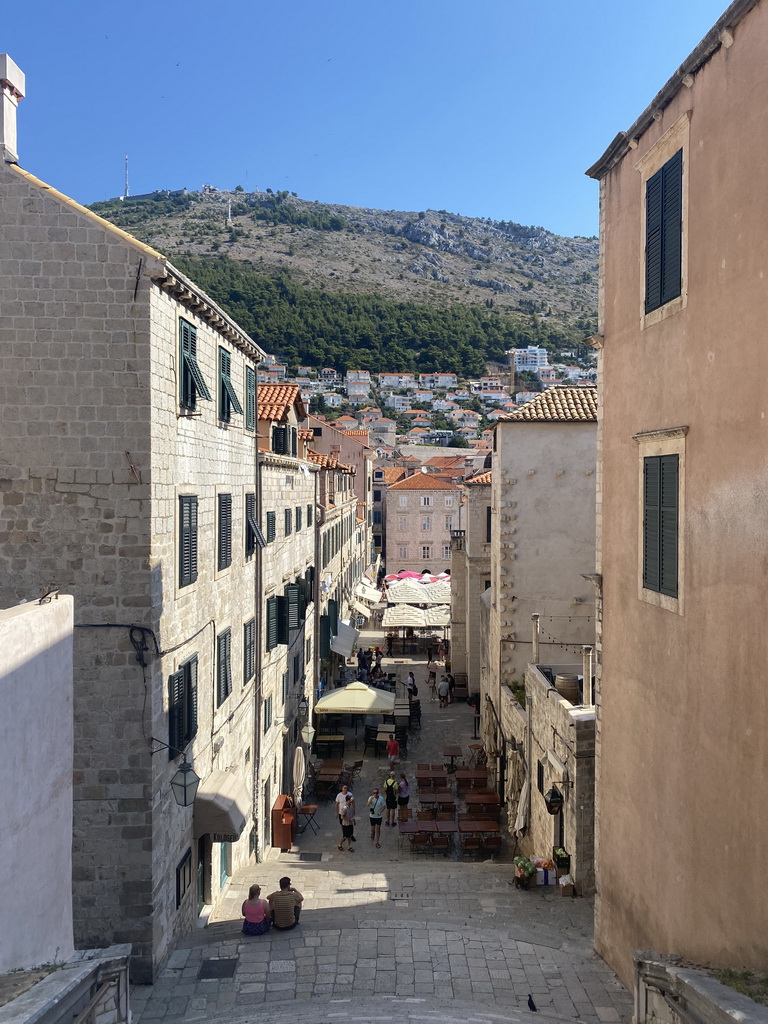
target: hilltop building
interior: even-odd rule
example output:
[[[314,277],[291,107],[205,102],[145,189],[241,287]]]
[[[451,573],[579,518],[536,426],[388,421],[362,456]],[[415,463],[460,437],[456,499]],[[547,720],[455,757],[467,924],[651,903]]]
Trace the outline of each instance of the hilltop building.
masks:
[[[386,513],[386,565],[390,572],[405,569],[436,574],[450,569],[451,551],[450,545],[451,531],[461,528],[461,489],[451,481],[435,474],[419,472],[390,484],[387,490]]]

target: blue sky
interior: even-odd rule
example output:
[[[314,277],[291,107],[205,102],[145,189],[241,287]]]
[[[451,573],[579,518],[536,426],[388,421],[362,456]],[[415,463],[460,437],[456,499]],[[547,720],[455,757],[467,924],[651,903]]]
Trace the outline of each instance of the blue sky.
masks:
[[[0,51],[8,52],[27,75],[27,97],[19,107],[20,164],[84,204],[122,193],[124,153],[128,153],[131,193],[200,186],[290,189],[304,198],[369,207],[417,211],[428,208],[540,225],[562,234],[597,234],[597,185],[583,175],[619,131],[628,127],[725,9],[725,0],[645,0],[641,5],[612,0],[349,0],[258,2],[180,0],[39,0],[34,4],[6,4],[0,22]]]

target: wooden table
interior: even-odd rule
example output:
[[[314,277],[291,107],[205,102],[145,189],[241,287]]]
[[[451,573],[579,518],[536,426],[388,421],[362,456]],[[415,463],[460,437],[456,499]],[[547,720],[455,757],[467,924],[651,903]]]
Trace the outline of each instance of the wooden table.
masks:
[[[444,747],[442,752],[444,757],[450,758],[450,765],[448,770],[452,773],[455,769],[455,758],[462,756],[462,750],[460,746],[454,745],[451,745]]]
[[[489,819],[480,819],[476,820],[458,821],[458,829],[462,834],[471,833],[498,833],[500,829],[499,823]]]
[[[473,789],[463,794],[463,798],[468,808],[478,805],[500,805],[500,800],[498,794],[494,792],[490,793],[485,791],[477,791]]]
[[[447,773],[444,768],[439,770],[417,770],[415,774],[416,781],[420,784],[425,783],[442,782],[447,783]]]
[[[439,823],[432,820],[412,820],[408,821],[403,821],[399,822],[399,832],[404,835],[419,833],[433,833],[439,831],[437,827]]]
[[[459,785],[464,788],[474,787],[483,788],[487,787],[487,771],[484,769],[472,769],[461,768],[456,769],[455,776]]]
[[[456,801],[455,795],[448,791],[430,791],[419,794],[419,802],[426,807],[443,804],[454,806]]]
[[[345,736],[342,734],[327,734],[325,735],[319,735],[315,737],[315,749],[319,752],[321,747],[326,748],[329,754],[334,746],[340,747],[340,752],[343,758],[345,743]]]

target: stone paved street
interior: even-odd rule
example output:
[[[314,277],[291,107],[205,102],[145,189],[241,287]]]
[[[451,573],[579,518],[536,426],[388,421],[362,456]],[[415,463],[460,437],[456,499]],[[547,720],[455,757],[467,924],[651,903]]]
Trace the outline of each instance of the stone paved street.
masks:
[[[375,760],[369,752],[362,775],[354,787],[359,809],[355,853],[338,852],[339,828],[331,801],[319,808],[317,835],[306,829],[291,852],[280,854],[231,881],[226,899],[208,928],[195,931],[180,944],[154,986],[132,990],[134,1015],[144,1024],[181,1022],[222,1017],[255,1020],[265,1013],[272,1019],[285,1008],[292,1021],[348,1018],[358,1020],[408,1016],[469,1020],[483,1013],[515,1020],[531,1016],[527,1003],[530,994],[542,1016],[605,1024],[631,1020],[631,997],[592,949],[592,900],[562,898],[555,886],[541,886],[525,892],[513,888],[512,849],[507,845],[498,861],[470,861],[456,850],[447,858],[401,849],[397,829],[383,828],[380,851],[370,842],[364,805],[371,788],[386,776],[386,758]],[[467,746],[473,735],[473,711],[461,702],[441,710],[429,701],[424,662],[413,663],[424,714],[421,733],[417,732],[401,768],[410,777],[417,761],[440,762],[446,742]],[[306,898],[300,924],[296,930],[252,938],[242,936],[240,907],[251,882],[258,882],[267,895],[285,873]],[[198,977],[202,964],[212,959],[232,976],[207,980]],[[378,642],[377,634],[366,633],[365,642]],[[344,760],[354,760],[349,744]]]

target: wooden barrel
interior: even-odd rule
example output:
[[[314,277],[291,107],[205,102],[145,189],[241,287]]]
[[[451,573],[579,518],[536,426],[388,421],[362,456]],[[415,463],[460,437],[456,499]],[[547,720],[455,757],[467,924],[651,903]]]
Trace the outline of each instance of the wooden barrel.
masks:
[[[555,678],[555,687],[560,695],[574,705],[577,705],[581,703],[579,679],[577,674],[557,674]]]

